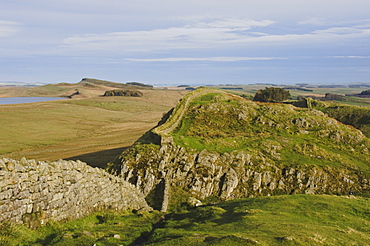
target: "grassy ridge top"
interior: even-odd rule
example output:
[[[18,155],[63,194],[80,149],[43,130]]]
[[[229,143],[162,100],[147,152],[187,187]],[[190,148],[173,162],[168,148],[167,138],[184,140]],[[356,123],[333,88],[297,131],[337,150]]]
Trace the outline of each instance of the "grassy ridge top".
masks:
[[[171,114],[167,120],[163,124],[159,126],[154,129],[155,133],[162,135],[167,135],[173,131],[178,125],[181,122],[182,118],[188,109],[190,105],[195,99],[204,95],[210,94],[212,92],[219,92],[218,90],[214,90],[201,88],[188,94],[184,96],[176,106]]]
[[[168,120],[153,131],[163,136],[168,135],[173,137],[175,143],[186,148],[190,151],[201,151],[205,149],[211,151],[221,153],[236,151],[244,151],[257,155],[264,156],[272,160],[277,164],[289,164],[293,165],[308,164],[327,166],[345,166],[369,171],[370,156],[369,151],[370,141],[359,130],[341,123],[317,110],[298,108],[288,104],[257,103],[217,90],[200,89],[186,95],[176,107]]]
[[[83,78],[78,84],[94,86],[104,86],[116,88],[134,88],[138,89],[147,88],[147,89],[153,87],[151,86],[136,82],[122,83],[115,82],[103,80],[96,79],[90,78]]]

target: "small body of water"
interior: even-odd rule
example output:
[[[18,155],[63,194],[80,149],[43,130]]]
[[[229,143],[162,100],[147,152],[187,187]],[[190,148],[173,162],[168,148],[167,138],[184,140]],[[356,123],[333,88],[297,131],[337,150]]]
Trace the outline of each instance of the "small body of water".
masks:
[[[0,105],[11,104],[15,104],[30,103],[39,102],[50,101],[66,99],[67,98],[59,97],[11,97],[9,98],[0,98]]]

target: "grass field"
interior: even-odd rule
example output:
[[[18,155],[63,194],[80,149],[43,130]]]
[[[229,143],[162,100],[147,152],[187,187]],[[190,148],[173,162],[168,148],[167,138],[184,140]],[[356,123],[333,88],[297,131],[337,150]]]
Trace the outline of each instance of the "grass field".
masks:
[[[129,245],[133,243],[144,233],[149,233],[152,229],[152,225],[160,219],[161,213],[157,212],[136,214],[131,212],[97,212],[78,220],[65,223],[60,223],[52,221],[45,226],[34,230],[26,228],[25,226],[5,224],[0,224],[0,245],[30,245],[41,246],[48,245],[71,246],[83,245],[90,246],[95,244],[100,246],[105,245]]]
[[[117,156],[126,147],[131,145],[144,133],[156,125],[163,115],[169,110],[176,105],[178,101],[186,92],[174,90],[143,90],[144,97],[111,97],[91,96],[84,98],[26,104],[6,105],[0,105],[0,157],[23,158],[52,161],[59,159],[80,159],[94,166],[104,166],[113,156]]]
[[[210,206],[202,207],[176,214],[160,229],[156,230],[154,234],[150,239],[151,245],[253,245],[257,244],[264,245],[368,245],[370,238],[370,214],[369,199],[349,197],[302,195],[287,196],[260,197],[249,199],[234,200]]]
[[[116,156],[138,139],[141,135],[156,125],[164,113],[176,105],[178,101],[188,91],[180,90],[143,90],[144,96],[140,98],[101,97],[106,90],[113,89],[103,84],[85,85],[79,84],[70,84],[48,85],[40,87],[0,87],[0,97],[33,96],[67,96],[79,89],[80,94],[76,99],[59,101],[16,105],[0,105],[0,157],[27,158],[42,160],[73,159],[80,159],[94,166],[104,166],[106,162],[111,161],[112,156]],[[324,96],[326,92],[339,93],[358,93],[365,89],[357,88],[314,88],[314,94]],[[267,87],[265,85],[245,85],[239,93],[245,93],[251,96],[259,89]],[[358,102],[348,102],[348,104],[367,105],[369,100],[360,98]],[[290,91],[293,96],[308,93],[299,91]]]
[[[283,195],[285,196],[259,197],[235,200],[194,208],[185,209],[181,212],[168,216],[162,221],[162,214],[158,212],[141,214],[109,212],[99,212],[78,220],[66,223],[60,223],[52,222],[47,225],[36,230],[30,230],[23,226],[3,224],[0,233],[0,244],[7,245],[56,245],[60,246],[89,245],[184,245],[188,246],[209,245],[231,246],[240,245],[368,245],[370,238],[370,199],[352,196],[344,197],[321,195]]]
[[[311,91],[306,91],[289,89],[292,98],[297,98],[297,96],[306,96],[325,97],[325,93],[343,94],[341,95],[348,94],[358,94],[365,90],[369,89],[368,87],[352,88],[348,87],[328,88],[320,88],[317,86],[313,86],[305,89],[313,90]],[[259,89],[264,89],[267,87],[272,87],[269,85],[255,84],[253,85],[230,86],[230,88],[237,87],[243,88],[238,90],[232,90],[236,93],[241,95],[243,94],[248,96],[253,97]],[[340,103],[359,106],[370,107],[370,98],[348,97],[349,101],[341,101]],[[228,88],[228,86],[213,86],[219,88]],[[275,86],[278,87],[280,86]]]
[[[81,219],[65,223],[53,222],[36,230],[31,230],[22,225],[0,224],[0,245],[168,245],[272,245],[367,245],[370,240],[370,199],[354,196],[342,197],[323,195],[293,195],[288,196],[260,197],[236,200],[194,208],[183,207],[181,212],[174,214],[162,222],[163,214],[158,212],[139,214],[128,212],[98,212]],[[79,159],[91,165],[102,167],[134,142],[144,133],[156,125],[164,113],[168,112],[187,92],[183,90],[142,90],[144,96],[139,98],[127,97],[100,97],[108,87],[79,88],[82,96],[76,99],[15,105],[0,105],[0,157],[9,157],[18,159],[22,157],[39,160]],[[24,88],[17,92],[18,87],[7,90],[0,88],[0,96],[47,96],[66,95],[76,90],[75,85],[43,86],[40,90],[36,88]],[[201,101],[206,101],[211,98],[204,97]]]

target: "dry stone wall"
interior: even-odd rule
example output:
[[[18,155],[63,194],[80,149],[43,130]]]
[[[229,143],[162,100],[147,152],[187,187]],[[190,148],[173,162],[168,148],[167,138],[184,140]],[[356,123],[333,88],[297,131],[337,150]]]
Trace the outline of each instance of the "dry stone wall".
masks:
[[[0,222],[9,221],[15,223],[27,224],[32,227],[44,224],[49,220],[54,220],[59,221],[80,218],[94,211],[109,209],[119,210],[136,209],[141,209],[150,210],[142,194],[132,185],[121,178],[112,175],[99,168],[93,168],[80,161],[69,161],[61,160],[54,162],[49,162],[21,159],[20,161],[4,158],[0,160]]]

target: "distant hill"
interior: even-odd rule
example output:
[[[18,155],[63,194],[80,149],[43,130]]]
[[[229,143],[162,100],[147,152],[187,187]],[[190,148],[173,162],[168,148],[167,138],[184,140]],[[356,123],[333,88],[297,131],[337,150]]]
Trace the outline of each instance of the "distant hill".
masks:
[[[150,88],[154,86],[146,85],[141,83],[135,82],[129,82],[124,84],[122,83],[113,82],[109,81],[96,79],[88,78],[84,78],[77,84],[81,84],[83,85],[87,84],[92,85],[96,85],[112,87],[119,88],[141,88],[145,87],[146,88]]]
[[[370,186],[370,140],[357,129],[345,125],[317,110],[296,107],[285,104],[256,103],[219,90],[201,89],[187,94],[176,107],[165,116],[158,126],[140,138],[134,146],[122,153],[120,159],[110,166],[110,171],[119,175],[137,186],[147,197],[155,209],[174,209],[189,198],[201,201],[213,200],[218,201],[245,197],[264,196],[283,194],[348,194],[351,190],[360,193],[367,193]]]
[[[133,90],[151,90],[153,86],[140,83],[136,82],[120,83],[90,78],[83,78],[80,82],[76,83],[69,83],[63,82],[56,84],[48,84],[40,86],[15,86],[11,89],[7,88],[5,93],[0,93],[2,97],[23,96],[48,97],[57,97],[80,98],[88,98],[100,96],[104,95],[105,91],[110,90],[116,89]]]

